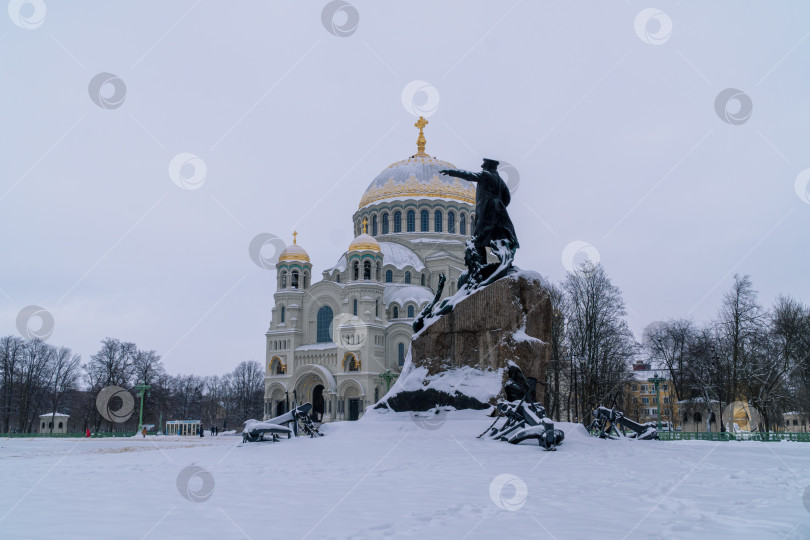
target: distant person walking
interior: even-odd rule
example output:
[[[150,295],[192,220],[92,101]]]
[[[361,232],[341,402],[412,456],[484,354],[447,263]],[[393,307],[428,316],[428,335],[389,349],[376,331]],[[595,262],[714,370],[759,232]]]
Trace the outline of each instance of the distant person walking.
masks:
[[[219,429],[216,425],[214,428],[214,435],[218,437]]]
[[[145,438],[147,434],[147,428],[145,427],[143,427],[141,433],[143,438]]]
[[[204,428],[201,427],[203,426],[200,426],[199,431],[199,436],[200,438],[204,437]]]
[[[91,435],[90,430],[88,427],[86,430],[86,438],[89,438]]]
[[[215,427],[212,425],[210,428],[210,432],[211,436],[214,436],[215,434]]]

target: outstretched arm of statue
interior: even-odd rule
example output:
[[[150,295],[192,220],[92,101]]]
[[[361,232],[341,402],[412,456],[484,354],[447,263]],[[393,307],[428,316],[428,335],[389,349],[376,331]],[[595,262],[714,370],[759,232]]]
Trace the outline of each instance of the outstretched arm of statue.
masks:
[[[439,173],[459,178],[469,181],[474,182],[479,181],[478,174],[465,170],[455,169],[453,170],[440,170]]]

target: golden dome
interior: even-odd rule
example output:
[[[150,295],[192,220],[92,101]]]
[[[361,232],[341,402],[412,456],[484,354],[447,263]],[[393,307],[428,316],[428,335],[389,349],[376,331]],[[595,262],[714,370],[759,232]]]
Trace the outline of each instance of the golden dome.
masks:
[[[300,262],[311,263],[308,253],[300,246],[297,245],[297,237],[298,233],[294,231],[293,235],[294,239],[294,243],[283,250],[279,258],[279,262]]]
[[[362,196],[359,206],[361,208],[376,202],[390,199],[423,198],[435,198],[450,199],[474,205],[476,186],[468,181],[450,177],[439,173],[443,169],[456,169],[455,165],[427,155],[421,157],[417,154],[407,159],[396,162],[390,165],[375,178]]]
[[[428,124],[427,120],[421,116],[414,126],[420,129],[417,141],[417,153],[409,158],[391,164],[374,179],[361,198],[359,208],[380,201],[395,199],[423,198],[432,199],[450,199],[474,205],[475,201],[476,186],[470,182],[447,176],[438,171],[445,169],[456,169],[455,165],[438,159],[425,153],[426,142],[423,130]]]
[[[356,237],[349,246],[349,252],[356,251],[365,251],[381,252],[380,245],[374,237],[365,233],[363,233]]]

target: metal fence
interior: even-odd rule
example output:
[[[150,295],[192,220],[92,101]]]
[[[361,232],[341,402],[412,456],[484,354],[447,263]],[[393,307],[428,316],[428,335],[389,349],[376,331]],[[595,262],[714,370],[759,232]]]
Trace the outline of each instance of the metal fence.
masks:
[[[721,432],[667,432],[659,431],[658,434],[660,440],[670,441],[675,440],[683,440],[738,441],[746,440],[770,442],[784,441],[803,442],[810,442],[810,433],[768,432],[749,432],[743,433]]]
[[[77,432],[75,433],[0,433],[0,438],[43,438],[47,437],[56,438],[86,438],[86,433],[82,432]],[[90,438],[123,437],[132,437],[137,433],[133,431],[134,432],[105,432],[91,433]]]

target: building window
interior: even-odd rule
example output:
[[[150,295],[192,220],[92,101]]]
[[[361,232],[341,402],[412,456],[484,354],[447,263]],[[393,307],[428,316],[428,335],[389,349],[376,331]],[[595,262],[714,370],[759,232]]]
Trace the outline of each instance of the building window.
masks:
[[[410,271],[406,271],[404,275],[404,281],[406,284],[410,284],[411,282],[411,275]]]
[[[372,266],[371,262],[367,260],[368,261],[364,261],[364,267],[363,276],[364,280],[371,280],[371,270]]]
[[[649,404],[649,398],[645,397],[642,398],[642,403],[645,404]]]
[[[58,428],[61,429],[63,426],[63,422],[59,422],[58,424]]]
[[[459,231],[461,235],[466,235],[466,215],[462,213],[461,215],[460,213],[459,224]]]
[[[299,283],[299,275],[298,271],[292,271],[291,276],[291,287],[294,289],[298,289]]]
[[[280,322],[283,323],[285,323],[285,307],[283,306],[281,306]]]
[[[415,232],[415,213],[413,210],[409,210],[406,216],[406,220],[407,232]]]
[[[434,231],[437,232],[442,232],[442,227],[443,215],[441,211],[440,210],[436,210],[434,216]]]
[[[316,342],[321,343],[327,343],[332,341],[331,330],[333,319],[333,310],[328,306],[322,306],[317,313],[317,323]]]
[[[702,416],[699,412],[695,412],[693,416],[694,423],[695,422],[701,422],[702,420]]]
[[[281,276],[281,288],[284,289],[287,287],[287,273],[286,271],[282,271]]]
[[[447,232],[453,234],[455,234],[455,213],[451,211],[448,214],[447,221],[448,219],[447,226]]]
[[[424,286],[426,285],[426,278],[425,274],[421,274],[421,285]]]
[[[394,214],[394,233],[401,233],[402,231],[402,222],[401,224],[402,219],[401,212],[397,210]]]
[[[358,301],[359,300],[355,299],[353,301],[353,315],[356,316],[357,316],[358,312]]]
[[[336,281],[337,283],[341,283],[341,278],[339,273],[337,274],[336,275]]]
[[[663,400],[664,403],[667,404],[669,403],[669,397],[664,397]]]
[[[637,391],[638,388],[637,385],[631,385],[631,390],[633,391]]]
[[[378,232],[378,226],[377,215],[375,214],[372,218],[372,236],[377,236]]]
[[[399,343],[398,346],[398,365],[400,366],[404,366],[405,356],[405,347],[404,343]]]
[[[388,283],[392,283],[393,281],[393,275],[392,270],[387,270],[385,273],[385,282]]]
[[[377,261],[376,268],[375,277],[376,281],[380,281],[381,279],[381,264],[378,262]]]
[[[379,300],[375,300],[375,316],[378,317],[379,317]]]
[[[384,213],[382,216],[382,234],[388,234],[389,232],[389,217],[388,213]]]
[[[408,318],[414,318],[414,307],[411,305],[410,304],[407,308],[407,314]]]
[[[397,306],[394,306],[393,309],[393,318],[395,319],[399,318],[399,311]]]
[[[359,280],[359,265],[358,261],[354,261],[352,265],[353,273],[353,277],[354,281]]]
[[[421,228],[420,226],[421,232],[429,232],[429,212],[426,210],[422,210],[420,214]]]

